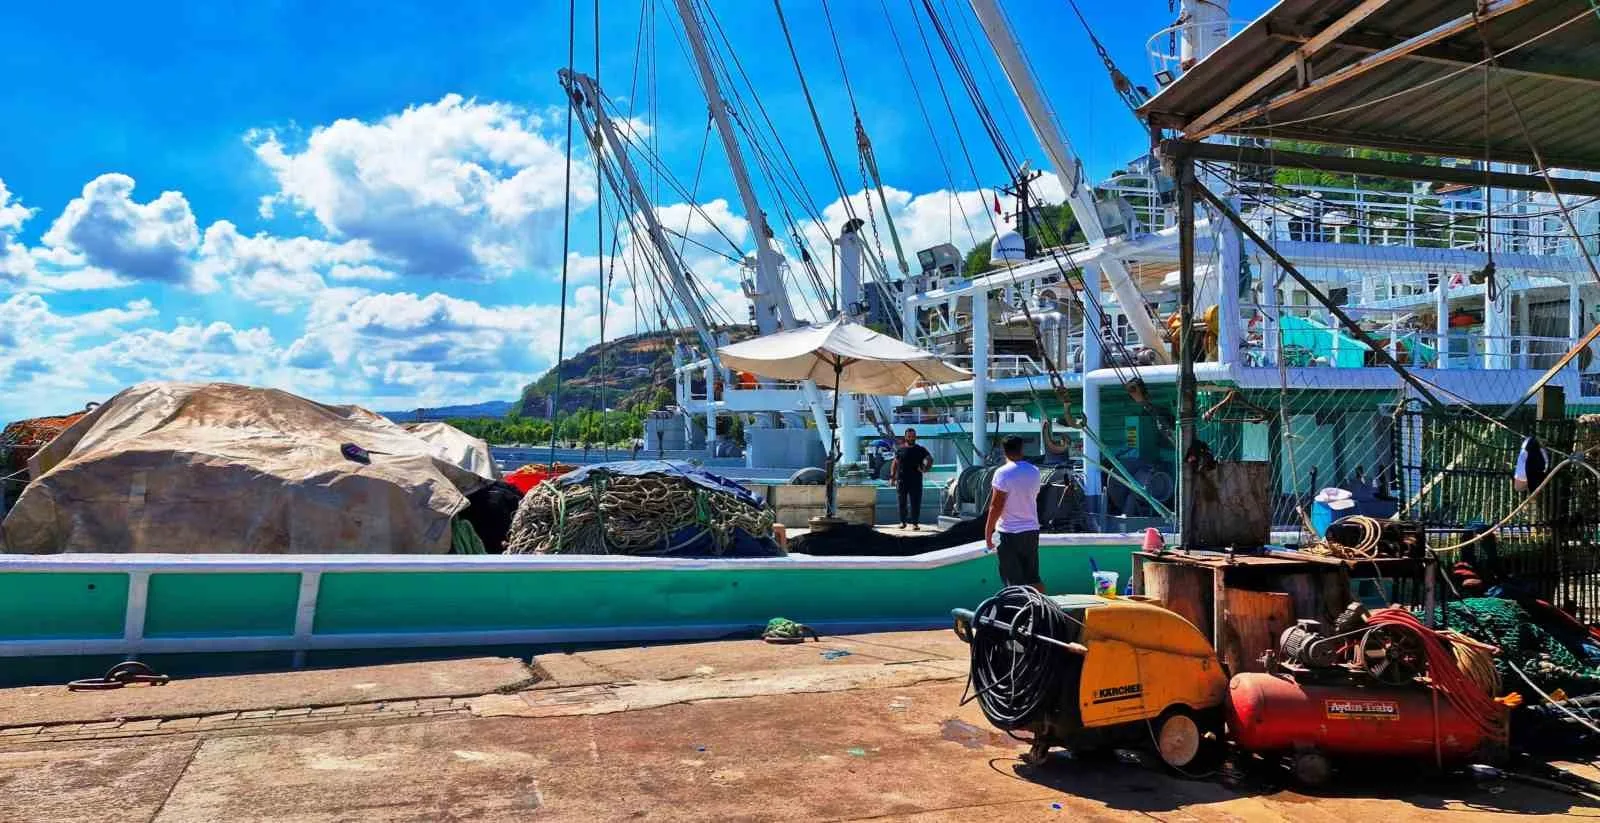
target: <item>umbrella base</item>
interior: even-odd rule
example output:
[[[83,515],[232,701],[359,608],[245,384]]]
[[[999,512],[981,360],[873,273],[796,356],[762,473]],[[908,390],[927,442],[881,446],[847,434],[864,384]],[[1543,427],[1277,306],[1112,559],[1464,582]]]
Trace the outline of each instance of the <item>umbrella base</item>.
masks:
[[[842,527],[848,525],[848,521],[838,517],[819,516],[811,518],[808,522],[808,527],[813,532],[823,532],[838,527]]]

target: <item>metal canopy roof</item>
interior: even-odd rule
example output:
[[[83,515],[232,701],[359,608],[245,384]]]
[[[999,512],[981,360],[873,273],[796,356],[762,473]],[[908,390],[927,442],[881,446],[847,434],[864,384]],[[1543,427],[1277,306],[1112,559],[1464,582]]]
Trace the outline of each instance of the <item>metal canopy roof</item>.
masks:
[[[1139,108],[1153,126],[1177,130],[1190,141],[1218,134],[1356,145],[1443,156],[1482,158],[1486,153],[1495,160],[1538,166],[1529,138],[1549,167],[1600,170],[1600,12],[1586,0],[1283,0]],[[1485,116],[1485,39],[1495,60]]]

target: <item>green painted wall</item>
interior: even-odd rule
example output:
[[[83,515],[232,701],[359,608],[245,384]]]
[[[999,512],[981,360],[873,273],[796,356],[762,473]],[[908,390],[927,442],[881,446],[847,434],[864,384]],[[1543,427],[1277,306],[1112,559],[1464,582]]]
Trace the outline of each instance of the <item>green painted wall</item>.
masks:
[[[145,637],[209,637],[290,635],[293,631],[297,606],[300,577],[298,573],[174,573],[150,575],[145,628]]]
[[[122,637],[127,603],[127,575],[115,573],[19,573],[0,573],[0,640],[97,639]]]

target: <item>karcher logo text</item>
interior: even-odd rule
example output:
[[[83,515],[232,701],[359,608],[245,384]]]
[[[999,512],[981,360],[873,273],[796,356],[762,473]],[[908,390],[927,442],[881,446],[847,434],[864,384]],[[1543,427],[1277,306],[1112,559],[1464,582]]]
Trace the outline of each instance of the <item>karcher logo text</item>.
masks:
[[[1119,686],[1097,689],[1094,694],[1093,703],[1098,704],[1132,699],[1136,699],[1142,695],[1142,684],[1135,683]]]

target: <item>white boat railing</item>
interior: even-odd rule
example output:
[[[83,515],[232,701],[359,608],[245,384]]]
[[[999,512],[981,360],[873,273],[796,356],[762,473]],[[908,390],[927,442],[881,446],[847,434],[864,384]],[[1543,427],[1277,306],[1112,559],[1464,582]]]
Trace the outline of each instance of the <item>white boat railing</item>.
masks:
[[[1416,312],[1402,309],[1351,309],[1358,319],[1379,324],[1366,329],[1367,335],[1405,365],[1415,369],[1509,370],[1549,368],[1578,341],[1565,336],[1516,335],[1488,335],[1466,328],[1447,331],[1442,335],[1435,329],[1408,328],[1406,324]],[[1342,329],[1337,321],[1319,308],[1254,306],[1248,304],[1245,308],[1259,313],[1255,322],[1246,330],[1240,356],[1245,365],[1261,367],[1282,365],[1299,368],[1348,368],[1372,365],[1365,355],[1365,347]],[[1281,320],[1271,315],[1281,312]]]
[[[990,380],[1023,377],[1045,376],[1045,370],[1038,361],[1028,355],[1009,354],[1005,355],[992,355],[987,358],[987,376]],[[956,355],[943,358],[948,363],[976,373],[978,366],[971,355]]]
[[[1484,219],[1485,201],[1481,187],[1439,192],[1417,185],[1399,192],[1370,187],[1316,185],[1248,179],[1229,171],[1218,185],[1240,192],[1245,220],[1269,242],[1312,242],[1482,251],[1488,237],[1497,251],[1543,256],[1582,254],[1554,203],[1545,194],[1493,190],[1493,221]],[[1129,172],[1098,186],[1097,190],[1117,195],[1129,204],[1143,231],[1157,231],[1175,224],[1172,197],[1149,175]],[[1593,210],[1593,206],[1582,204],[1578,211]]]

